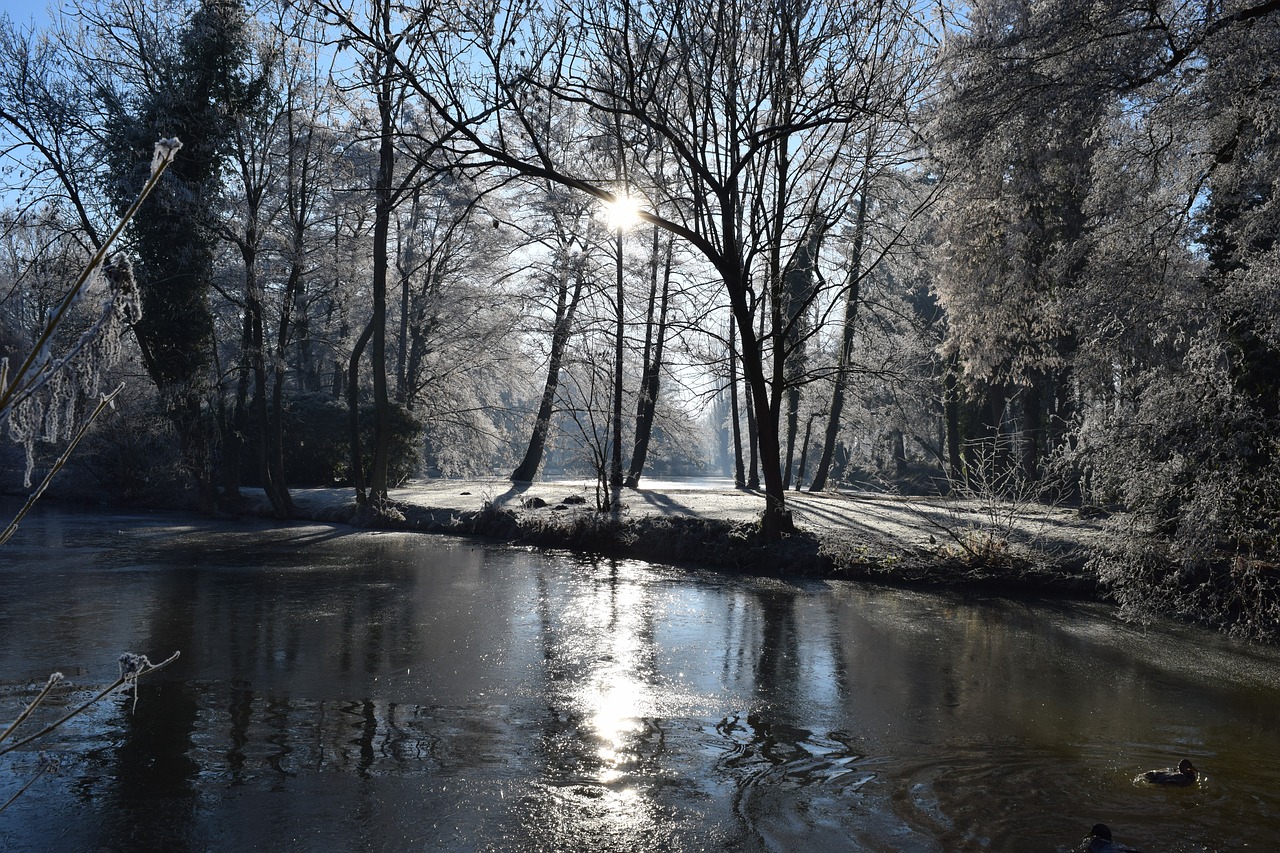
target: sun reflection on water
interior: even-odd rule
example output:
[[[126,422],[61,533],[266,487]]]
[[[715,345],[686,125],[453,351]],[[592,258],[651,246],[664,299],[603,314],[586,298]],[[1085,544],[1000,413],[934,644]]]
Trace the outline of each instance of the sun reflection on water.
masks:
[[[601,778],[602,782],[618,777],[616,769],[629,761],[628,744],[633,734],[642,729],[635,715],[644,700],[645,686],[623,673],[611,673],[595,692],[590,723],[601,743],[596,753],[605,765],[602,769],[602,777],[608,773],[609,779]]]
[[[649,719],[661,705],[653,646],[653,606],[649,586],[632,575],[633,567],[615,564],[581,589],[572,609],[574,628],[570,631],[581,667],[580,687],[572,698],[584,721],[581,746],[588,783],[582,791],[589,801],[581,801],[574,818],[580,832],[609,837],[622,849],[638,848],[656,827],[656,817],[643,770],[644,741]]]
[[[639,718],[648,712],[652,704],[652,651],[644,635],[644,623],[649,609],[646,605],[643,586],[632,583],[610,583],[601,586],[593,597],[589,621],[597,630],[591,632],[597,641],[587,695],[582,697],[591,727],[598,741],[597,755],[601,761],[600,782],[615,781],[634,759],[633,739],[641,727]]]

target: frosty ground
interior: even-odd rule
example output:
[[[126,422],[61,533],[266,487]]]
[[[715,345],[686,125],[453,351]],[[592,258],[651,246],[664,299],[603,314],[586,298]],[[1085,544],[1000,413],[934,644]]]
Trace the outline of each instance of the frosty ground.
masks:
[[[1106,545],[1105,523],[1082,517],[1078,509],[992,500],[909,497],[875,492],[788,492],[787,501],[799,532],[777,544],[762,541],[755,526],[765,505],[763,493],[735,488],[730,480],[646,480],[639,489],[624,489],[620,514],[598,513],[594,481],[563,480],[518,484],[496,479],[420,479],[390,492],[388,512],[372,513],[358,509],[351,489],[299,489],[291,492],[300,518],[378,528],[475,535],[522,544],[751,572],[854,577],[912,584],[983,587],[1089,597],[1098,595],[1097,583],[1086,565],[1090,551]],[[271,509],[260,493],[249,492],[245,513],[269,516]]]

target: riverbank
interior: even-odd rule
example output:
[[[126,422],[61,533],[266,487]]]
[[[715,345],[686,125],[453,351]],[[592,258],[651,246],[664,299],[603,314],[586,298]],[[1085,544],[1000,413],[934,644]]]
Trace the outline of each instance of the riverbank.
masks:
[[[763,493],[735,489],[730,481],[651,481],[624,491],[622,511],[616,515],[596,512],[592,481],[554,481],[520,485],[494,480],[419,480],[391,492],[385,513],[358,509],[350,489],[299,489],[292,491],[299,519],[349,524],[360,527],[479,536],[515,544],[756,574],[861,579],[893,584],[955,587],[1082,598],[1100,598],[1098,579],[1086,568],[1088,550],[1105,542],[1104,526],[1070,509],[1029,504],[899,496],[861,492],[789,493],[787,501],[799,532],[774,543],[763,542],[756,525],[765,503]],[[243,513],[271,517],[272,509],[260,491],[245,490]]]

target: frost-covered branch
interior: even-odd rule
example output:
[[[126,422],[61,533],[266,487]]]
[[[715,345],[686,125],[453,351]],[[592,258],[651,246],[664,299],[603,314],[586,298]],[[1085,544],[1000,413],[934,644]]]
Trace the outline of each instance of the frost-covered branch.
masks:
[[[115,681],[98,691],[95,695],[35,733],[7,745],[0,745],[0,756],[32,743],[44,737],[104,699],[114,694],[131,694],[136,708],[138,679],[171,663],[180,656],[180,652],[175,652],[168,658],[154,665],[145,654],[125,653],[119,658],[120,674]],[[53,672],[39,693],[0,735],[0,744],[11,737],[36,711],[57,685],[65,679],[61,672]],[[45,774],[57,771],[59,763],[57,757],[41,752],[38,774],[0,805],[1,813]]]
[[[87,419],[76,418],[82,400],[97,395],[103,371],[120,360],[120,332],[141,317],[141,300],[128,259],[108,256],[111,247],[154,188],[182,145],[178,139],[161,139],[155,146],[149,178],[139,195],[99,247],[61,301],[47,312],[40,332],[26,357],[14,371],[6,359],[0,359],[0,422],[7,421],[10,438],[26,447],[27,461],[24,485],[29,488],[34,467],[34,447],[37,440],[68,442],[68,446],[49,476],[64,464],[72,447],[116,392],[100,398]],[[68,321],[75,307],[85,301],[98,281],[105,282],[107,292],[92,323],[65,349],[58,350],[54,339]],[[12,525],[0,537],[0,544],[12,534]],[[49,484],[47,476],[32,500]]]

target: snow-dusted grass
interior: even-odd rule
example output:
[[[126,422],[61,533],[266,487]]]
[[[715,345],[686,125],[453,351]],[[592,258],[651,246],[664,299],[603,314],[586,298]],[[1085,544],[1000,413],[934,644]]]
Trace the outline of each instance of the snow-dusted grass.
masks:
[[[724,482],[657,481],[624,491],[620,514],[597,513],[591,499],[592,480],[561,480],[515,485],[505,480],[419,480],[391,493],[391,502],[405,518],[358,519],[350,491],[339,489],[298,490],[293,493],[300,512],[306,518],[370,524],[383,528],[474,534],[535,545],[743,571],[872,578],[890,582],[961,584],[1088,594],[1094,585],[1082,572],[1087,547],[1104,542],[1105,526],[1064,508],[1032,506],[1001,516],[1001,530],[990,531],[990,501],[890,496],[876,493],[790,492],[787,499],[801,533],[774,544],[763,543],[756,528],[765,503],[762,493],[739,490]],[[955,551],[955,537],[1000,536],[1000,559],[985,561]],[[266,500],[254,498],[253,512],[267,512]]]

